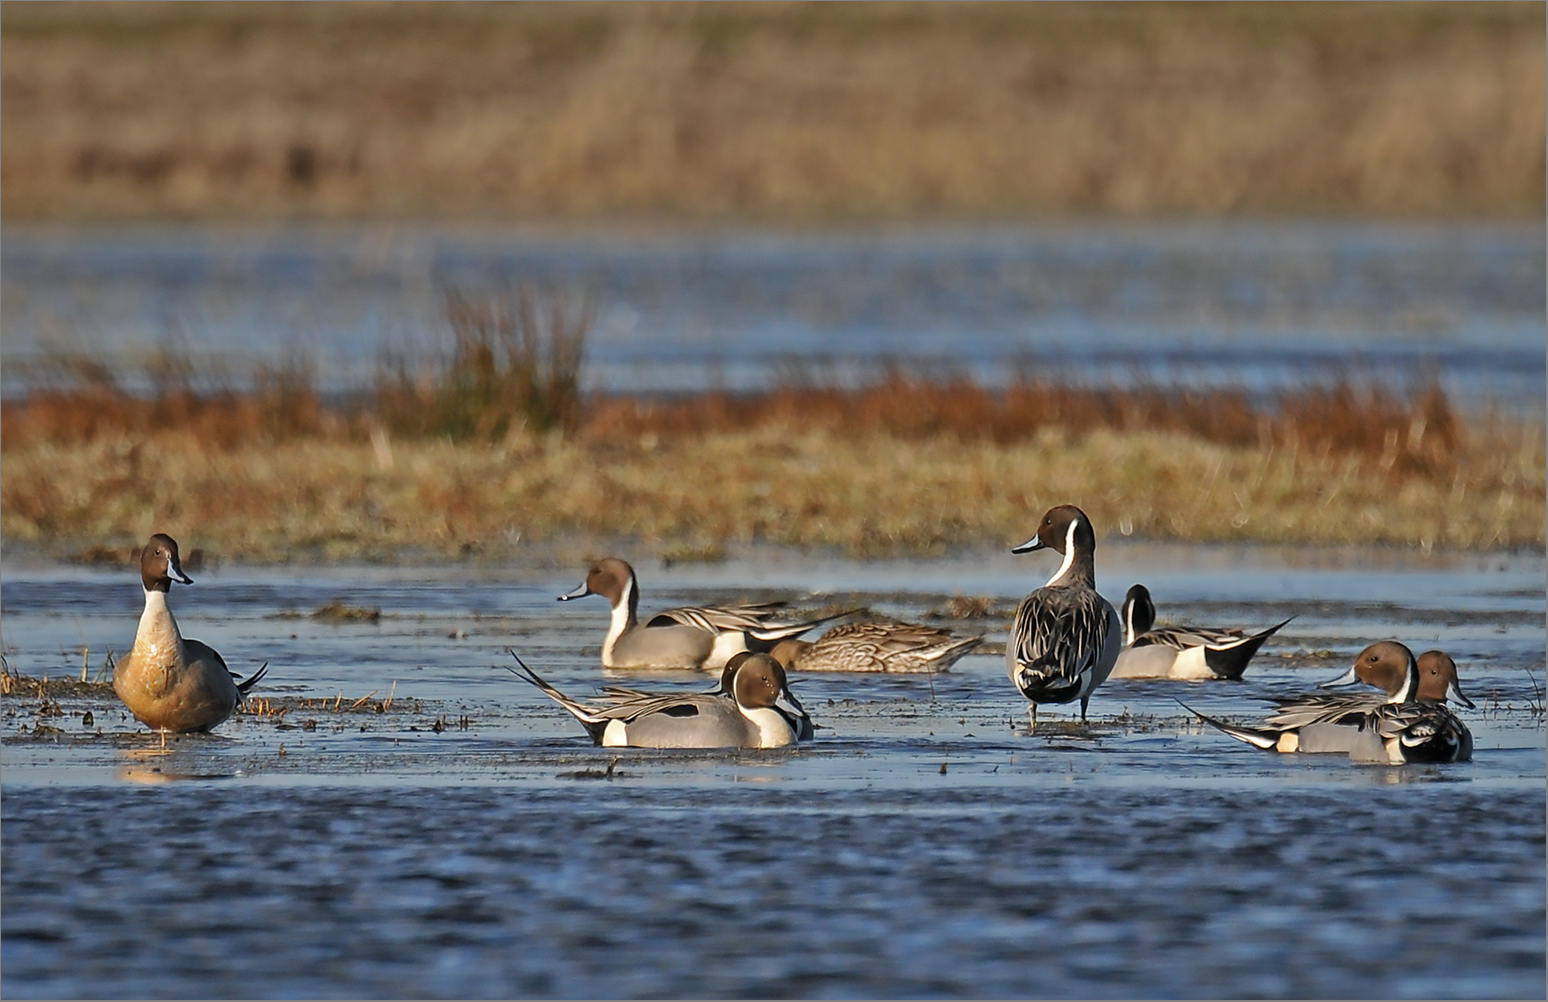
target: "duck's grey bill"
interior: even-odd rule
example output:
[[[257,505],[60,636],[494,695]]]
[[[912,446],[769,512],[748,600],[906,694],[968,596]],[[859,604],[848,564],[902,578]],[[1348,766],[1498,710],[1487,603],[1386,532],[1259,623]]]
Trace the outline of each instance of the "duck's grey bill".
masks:
[[[557,597],[557,601],[566,601],[581,598],[593,594],[586,583],[582,582],[578,587],[570,592],[561,595]]]
[[[1454,701],[1462,704],[1470,708],[1475,708],[1475,704],[1463,694],[1455,681],[1448,683],[1446,694],[1448,700]]]
[[[787,692],[781,692],[775,701],[775,707],[783,712],[789,717],[795,720],[801,720],[807,718],[806,712],[793,695]]]
[[[1351,666],[1344,674],[1334,679],[1320,683],[1318,687],[1323,688],[1330,688],[1347,686],[1355,684],[1360,681],[1356,673],[1355,667]]]
[[[1038,550],[1044,548],[1045,544],[1040,541],[1039,535],[1035,534],[1032,538],[1026,542],[1012,548],[1010,552],[1014,554],[1021,554]]]

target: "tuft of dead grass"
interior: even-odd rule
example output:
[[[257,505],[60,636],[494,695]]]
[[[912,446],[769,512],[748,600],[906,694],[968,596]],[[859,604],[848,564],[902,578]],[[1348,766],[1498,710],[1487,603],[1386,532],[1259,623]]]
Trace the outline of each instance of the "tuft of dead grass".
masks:
[[[406,357],[393,358],[378,376],[374,416],[386,428],[399,435],[461,439],[499,440],[517,428],[541,432],[574,429],[580,417],[580,378],[594,310],[589,303],[572,304],[560,295],[548,295],[542,303],[530,288],[524,285],[491,295],[476,295],[453,288],[446,291],[446,307],[451,343],[450,358],[429,377],[415,377]]]

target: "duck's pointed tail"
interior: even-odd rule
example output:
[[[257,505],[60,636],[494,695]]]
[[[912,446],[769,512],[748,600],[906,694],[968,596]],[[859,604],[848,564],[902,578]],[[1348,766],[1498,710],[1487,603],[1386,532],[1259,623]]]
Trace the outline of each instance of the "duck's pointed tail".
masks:
[[[1281,732],[1274,730],[1246,728],[1229,724],[1200,712],[1180,700],[1175,700],[1182,706],[1201,720],[1228,735],[1234,738],[1264,750],[1271,750],[1276,748],[1279,742]]]
[[[253,675],[248,678],[237,683],[237,687],[242,696],[245,698],[251,689],[266,676],[268,668],[267,660]]]
[[[566,695],[549,683],[528,666],[514,651],[507,649],[520,667],[520,670],[506,666],[502,667],[538,688],[572,715],[584,726],[593,739],[599,742],[609,722],[609,718],[600,714],[594,709]]]
[[[1206,647],[1204,653],[1205,661],[1210,670],[1218,677],[1235,680],[1242,677],[1251,660],[1266,641],[1296,617],[1292,616],[1278,624],[1229,646],[1221,647]]]

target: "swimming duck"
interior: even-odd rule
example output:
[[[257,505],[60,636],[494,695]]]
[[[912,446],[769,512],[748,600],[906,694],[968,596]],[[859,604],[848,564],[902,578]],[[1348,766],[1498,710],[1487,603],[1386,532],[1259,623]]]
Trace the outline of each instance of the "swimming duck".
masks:
[[[789,670],[849,672],[878,672],[899,673],[944,672],[983,641],[981,636],[959,637],[944,629],[884,618],[837,625],[813,642],[793,638],[779,642],[770,653]]]
[[[605,668],[685,668],[722,669],[733,654],[750,650],[767,651],[773,644],[806,631],[837,616],[800,619],[786,618],[784,602],[718,607],[684,607],[656,613],[642,627],[638,622],[638,581],[632,566],[619,558],[607,558],[591,563],[586,580],[574,590],[558,597],[561,602],[601,594],[611,602],[612,620],[600,654]]]
[[[1111,676],[1115,678],[1167,678],[1192,680],[1215,679],[1240,679],[1251,660],[1266,640],[1291,621],[1293,617],[1254,635],[1238,629],[1178,626],[1154,627],[1155,610],[1148,588],[1136,583],[1127,593],[1122,612],[1125,643]]]
[[[775,748],[795,744],[804,730],[810,733],[810,719],[790,693],[782,666],[766,654],[741,652],[724,669],[729,681],[730,699],[717,693],[679,693],[657,694],[619,687],[604,688],[600,702],[585,703],[572,699],[553,687],[517,657],[521,675],[573,715],[584,727],[597,745],[607,747],[688,748]]]
[[[1339,753],[1363,763],[1446,762],[1470,760],[1473,740],[1464,722],[1444,704],[1449,698],[1472,708],[1474,704],[1460,690],[1455,661],[1443,651],[1431,650],[1416,658],[1407,646],[1395,641],[1383,641],[1365,647],[1345,676],[1321,684],[1328,688],[1362,682],[1385,690],[1379,693],[1321,693],[1279,703],[1276,711],[1258,728],[1232,726],[1184,706],[1222,732],[1259,748],[1287,753]]]
[[[1067,703],[1079,698],[1083,722],[1091,693],[1107,679],[1119,655],[1123,629],[1117,611],[1095,590],[1094,568],[1095,532],[1083,510],[1072,505],[1060,505],[1048,510],[1033,537],[1010,551],[1017,554],[1050,548],[1063,555],[1063,563],[1046,585],[1028,594],[1017,609],[1006,650],[1008,676],[1029,702],[1029,725],[1035,733],[1037,705],[1041,703]]]
[[[115,664],[112,688],[135,717],[148,726],[162,732],[208,731],[225,721],[267,671],[267,663],[246,680],[239,681],[216,651],[198,640],[182,637],[167,601],[173,580],[186,585],[194,583],[182,570],[177,542],[166,534],[154,534],[141,552],[140,569],[146,602],[131,651]]]

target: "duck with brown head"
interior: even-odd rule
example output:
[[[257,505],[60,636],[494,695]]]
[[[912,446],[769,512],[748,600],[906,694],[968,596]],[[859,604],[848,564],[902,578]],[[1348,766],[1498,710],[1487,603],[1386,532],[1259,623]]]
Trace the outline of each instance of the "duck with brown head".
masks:
[[[134,716],[149,727],[164,732],[208,731],[226,720],[252,687],[266,674],[266,665],[245,681],[238,682],[217,652],[201,641],[182,637],[167,600],[173,582],[192,584],[192,580],[182,570],[177,542],[170,536],[158,533],[152,537],[141,552],[140,569],[146,602],[131,651],[116,663],[113,678],[114,690]]]
[[[836,616],[801,619],[788,617],[782,602],[721,607],[684,607],[656,613],[641,626],[638,615],[639,589],[635,571],[629,563],[617,558],[606,558],[591,563],[584,583],[557,599],[564,602],[596,594],[609,599],[612,611],[610,627],[602,645],[601,660],[605,668],[698,668],[720,671],[732,655],[749,650],[766,651],[781,640],[796,636]]]
[[[521,670],[515,672],[550,697],[579,721],[597,745],[605,747],[691,748],[776,748],[793,744],[812,731],[809,718],[790,693],[782,666],[768,655],[744,653],[734,656],[723,672],[725,693],[655,693],[619,688],[605,689],[598,703],[581,702],[565,695],[516,658]]]
[[[1091,694],[1110,675],[1122,646],[1122,626],[1116,609],[1095,590],[1094,558],[1095,536],[1089,517],[1079,508],[1068,504],[1048,509],[1033,537],[1010,552],[1019,554],[1050,548],[1064,556],[1061,565],[1046,585],[1028,594],[1017,609],[1006,650],[1008,676],[1029,702],[1029,726],[1035,731],[1037,706],[1041,703],[1066,703],[1079,699],[1083,722]]]
[[[1364,648],[1344,676],[1320,684],[1325,688],[1364,683],[1380,692],[1318,693],[1279,703],[1276,711],[1258,727],[1233,726],[1191,710],[1203,720],[1234,738],[1259,748],[1281,752],[1346,754],[1356,762],[1395,764],[1407,762],[1449,762],[1470,760],[1473,739],[1465,724],[1445,704],[1449,698],[1471,708],[1473,704],[1460,690],[1454,659],[1437,649],[1415,658],[1408,646],[1396,641],[1380,641]]]

